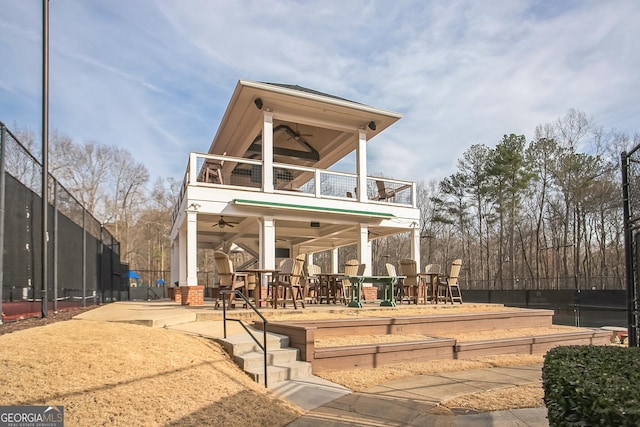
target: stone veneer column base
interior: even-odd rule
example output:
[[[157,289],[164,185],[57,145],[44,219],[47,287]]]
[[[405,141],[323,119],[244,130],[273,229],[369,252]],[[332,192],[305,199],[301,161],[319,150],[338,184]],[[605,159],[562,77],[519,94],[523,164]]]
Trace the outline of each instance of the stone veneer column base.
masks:
[[[196,306],[200,306],[204,305],[204,286],[180,286],[181,300],[181,305]]]

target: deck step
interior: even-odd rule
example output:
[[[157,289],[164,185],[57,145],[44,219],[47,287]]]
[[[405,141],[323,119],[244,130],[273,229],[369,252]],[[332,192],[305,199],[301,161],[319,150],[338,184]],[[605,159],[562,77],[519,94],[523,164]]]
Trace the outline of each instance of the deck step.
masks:
[[[268,385],[272,386],[283,381],[307,377],[312,374],[311,363],[299,361],[299,350],[289,347],[289,337],[281,334],[267,333],[267,365]],[[216,341],[221,344],[226,352],[231,356],[235,363],[257,382],[264,383],[264,352],[247,333],[231,335],[226,338],[217,338]],[[263,332],[255,331],[254,336],[262,345],[263,339]]]

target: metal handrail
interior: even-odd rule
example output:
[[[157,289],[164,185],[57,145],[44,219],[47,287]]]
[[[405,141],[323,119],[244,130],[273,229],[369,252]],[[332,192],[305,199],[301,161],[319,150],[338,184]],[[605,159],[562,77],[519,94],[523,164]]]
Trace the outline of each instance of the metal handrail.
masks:
[[[223,335],[226,340],[227,336],[226,321],[229,320],[238,322],[254,341],[263,351],[264,355],[264,385],[267,389],[267,325],[268,321],[240,290],[221,290],[220,293],[223,296],[229,294],[235,294],[241,296],[247,304],[263,321],[263,344],[260,343],[243,322],[239,319],[226,319],[226,305],[223,297],[222,299],[223,315]]]

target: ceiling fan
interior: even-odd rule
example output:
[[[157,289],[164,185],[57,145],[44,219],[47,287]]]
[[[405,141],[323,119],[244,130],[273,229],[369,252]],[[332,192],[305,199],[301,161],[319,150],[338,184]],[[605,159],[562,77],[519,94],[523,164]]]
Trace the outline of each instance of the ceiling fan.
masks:
[[[228,226],[231,228],[240,223],[236,222],[234,222],[226,221],[224,220],[223,216],[221,216],[219,221],[215,224],[213,224],[213,227],[217,226],[222,229]]]

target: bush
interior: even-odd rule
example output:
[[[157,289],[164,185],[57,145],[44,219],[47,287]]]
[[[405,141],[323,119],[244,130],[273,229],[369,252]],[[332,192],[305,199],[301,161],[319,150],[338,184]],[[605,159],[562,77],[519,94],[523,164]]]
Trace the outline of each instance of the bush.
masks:
[[[545,404],[547,408],[550,426],[640,426],[640,347],[629,348],[609,346],[567,346],[553,348],[546,354],[542,374]]]

